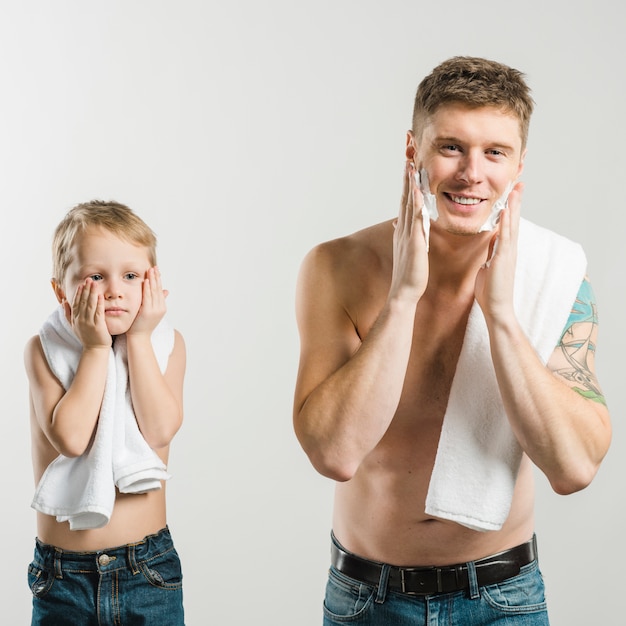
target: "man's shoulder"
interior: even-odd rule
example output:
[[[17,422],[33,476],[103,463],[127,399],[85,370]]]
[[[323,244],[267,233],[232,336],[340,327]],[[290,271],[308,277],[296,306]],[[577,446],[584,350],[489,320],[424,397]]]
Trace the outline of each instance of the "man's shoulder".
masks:
[[[347,308],[350,302],[359,301],[364,293],[376,289],[391,276],[393,257],[393,221],[389,220],[363,229],[341,237],[318,244],[308,252],[301,265],[298,282],[301,294],[314,294],[317,299],[321,293],[331,294],[342,301]]]
[[[393,221],[389,220],[362,229],[346,235],[317,244],[307,255],[310,261],[316,264],[329,264],[336,267],[374,261],[388,255],[391,251],[393,232]]]

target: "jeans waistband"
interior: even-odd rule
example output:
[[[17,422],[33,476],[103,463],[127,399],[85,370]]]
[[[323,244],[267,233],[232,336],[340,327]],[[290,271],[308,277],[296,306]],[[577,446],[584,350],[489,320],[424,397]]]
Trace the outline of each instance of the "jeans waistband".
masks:
[[[69,551],[42,542],[36,539],[34,560],[43,568],[54,570],[56,577],[62,577],[62,571],[72,571],[105,573],[121,569],[128,569],[135,573],[139,571],[138,564],[152,559],[174,548],[169,529],[165,527],[157,533],[150,535],[135,543],[94,551]]]
[[[531,563],[537,559],[536,537],[523,544],[488,557],[471,562],[438,567],[397,567],[360,557],[345,550],[332,534],[331,561],[334,568],[352,578],[376,586],[383,578],[383,573],[390,589],[413,595],[429,595],[439,593],[447,593],[469,589],[474,576],[479,587],[501,582],[520,573],[521,568]]]

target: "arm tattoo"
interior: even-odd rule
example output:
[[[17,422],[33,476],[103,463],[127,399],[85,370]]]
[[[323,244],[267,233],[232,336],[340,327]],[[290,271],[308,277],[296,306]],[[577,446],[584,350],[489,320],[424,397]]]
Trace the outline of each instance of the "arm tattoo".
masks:
[[[595,355],[598,320],[595,297],[589,281],[585,278],[582,283],[575,302],[557,347],[562,357],[561,366],[554,372],[570,383],[574,391],[586,398],[602,404],[606,404],[603,394],[598,385],[593,367]]]

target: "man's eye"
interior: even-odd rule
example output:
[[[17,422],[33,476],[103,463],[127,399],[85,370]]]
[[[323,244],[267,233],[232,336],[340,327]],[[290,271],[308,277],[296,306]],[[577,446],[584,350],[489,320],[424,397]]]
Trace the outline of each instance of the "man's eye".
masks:
[[[459,149],[460,148],[456,145],[452,144],[447,144],[449,145],[443,145],[442,148],[443,150],[448,151],[458,151]]]

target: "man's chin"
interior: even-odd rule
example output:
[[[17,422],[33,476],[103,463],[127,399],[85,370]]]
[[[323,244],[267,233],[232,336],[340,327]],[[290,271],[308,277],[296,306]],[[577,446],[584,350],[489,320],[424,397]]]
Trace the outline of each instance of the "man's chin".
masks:
[[[472,237],[483,234],[480,229],[481,229],[481,225],[471,224],[450,224],[442,229],[449,234],[462,237]]]
[[[479,234],[479,230],[454,230],[452,229],[448,231],[451,234],[462,237],[473,237]]]

